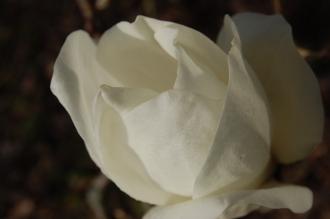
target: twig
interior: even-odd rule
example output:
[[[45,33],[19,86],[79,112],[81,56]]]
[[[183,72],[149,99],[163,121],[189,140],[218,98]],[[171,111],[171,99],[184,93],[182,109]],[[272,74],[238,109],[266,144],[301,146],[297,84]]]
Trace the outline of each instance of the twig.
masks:
[[[93,15],[93,11],[91,6],[88,2],[87,0],[75,0],[79,8],[81,13],[84,20],[84,27],[87,32],[92,33],[93,29],[93,23],[92,25]]]
[[[100,174],[100,175],[96,177],[93,181],[89,190],[87,194],[87,202],[93,211],[96,216],[97,219],[107,219],[104,208],[103,209],[102,202],[102,195],[103,191],[108,184],[109,183],[109,179],[107,179],[104,175]]]
[[[95,3],[95,8],[98,10],[103,10],[107,8],[110,4],[111,1],[109,0],[96,0]]]
[[[276,14],[280,14],[282,11],[282,5],[281,0],[272,0],[273,9]]]

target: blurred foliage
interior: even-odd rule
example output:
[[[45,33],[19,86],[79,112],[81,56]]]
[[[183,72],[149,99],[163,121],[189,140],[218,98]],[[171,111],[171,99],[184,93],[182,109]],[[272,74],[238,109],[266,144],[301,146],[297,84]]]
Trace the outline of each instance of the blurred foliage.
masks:
[[[224,14],[232,14],[244,11],[255,11],[269,14],[276,13],[283,13],[292,26],[294,36],[298,46],[305,49],[305,55],[320,80],[327,118],[324,140],[307,160],[285,167],[279,165],[275,176],[282,181],[308,185],[315,193],[315,204],[311,211],[303,215],[295,215],[286,210],[271,211],[265,215],[253,213],[246,217],[251,219],[264,218],[309,218],[330,219],[330,161],[329,146],[330,138],[329,131],[330,89],[330,1],[324,0],[155,0],[0,0],[0,124],[0,177],[0,218],[15,219],[98,218],[88,201],[88,194],[99,177],[99,171],[91,161],[68,115],[50,92],[49,87],[53,63],[67,35],[75,29],[84,29],[96,37],[116,23],[122,20],[133,21],[136,15],[141,14],[161,19],[173,21],[190,26],[202,32],[214,40],[221,26]],[[100,188],[102,193],[101,202],[108,218],[124,219],[141,217],[143,205],[131,199],[124,194],[112,183],[105,183]]]

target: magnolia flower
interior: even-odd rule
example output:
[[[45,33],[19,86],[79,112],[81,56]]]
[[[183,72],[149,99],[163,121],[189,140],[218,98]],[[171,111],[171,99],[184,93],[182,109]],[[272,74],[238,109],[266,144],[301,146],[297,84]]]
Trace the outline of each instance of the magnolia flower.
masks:
[[[287,208],[297,213],[306,212],[312,206],[312,194],[310,190],[302,186],[271,183],[272,166],[277,163],[288,164],[303,159],[321,139],[323,128],[323,112],[318,84],[310,68],[297,52],[287,22],[279,15],[272,16],[244,13],[231,18],[226,16],[223,28],[216,44],[197,31],[181,25],[139,16],[134,23],[122,22],[109,29],[96,44],[85,31],[74,32],[67,39],[55,64],[51,87],[52,91],[69,113],[93,160],[105,175],[109,178],[122,190],[137,200],[157,205],[145,215],[144,219],[201,219],[234,218],[245,215],[253,210]]]

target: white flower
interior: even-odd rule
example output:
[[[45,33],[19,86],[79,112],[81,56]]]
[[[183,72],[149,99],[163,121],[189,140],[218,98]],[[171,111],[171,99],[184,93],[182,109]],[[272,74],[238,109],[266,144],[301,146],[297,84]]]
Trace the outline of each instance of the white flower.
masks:
[[[134,23],[121,22],[106,32],[96,44],[84,31],[73,32],[67,39],[55,64],[51,89],[69,113],[92,158],[106,176],[115,182],[118,187],[135,199],[158,205],[146,214],[145,219],[202,219],[233,218],[245,215],[254,209],[265,209],[288,208],[297,213],[304,212],[310,208],[312,203],[312,193],[308,188],[292,185],[269,184],[272,164],[276,162],[287,164],[303,159],[321,139],[323,128],[323,113],[318,83],[309,67],[296,51],[291,35],[290,27],[282,17],[246,13],[237,15],[233,19],[226,17],[223,29],[219,36],[218,46],[200,33],[182,25],[139,16]]]

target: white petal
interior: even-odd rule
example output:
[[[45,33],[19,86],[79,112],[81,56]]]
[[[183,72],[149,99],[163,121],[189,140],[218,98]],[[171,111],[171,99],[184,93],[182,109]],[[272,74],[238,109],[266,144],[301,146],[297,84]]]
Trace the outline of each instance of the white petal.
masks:
[[[88,34],[82,31],[78,31],[73,33],[68,37],[54,66],[54,72],[51,84],[51,89],[65,108],[69,113],[78,132],[83,139],[92,158],[105,174],[109,177],[123,190],[135,198],[150,203],[159,204],[171,203],[179,198],[164,191],[148,176],[139,160],[132,150],[127,146],[120,142],[121,132],[119,120],[117,114],[109,109],[103,113],[100,112],[96,115],[104,119],[100,125],[114,127],[112,124],[117,123],[119,129],[113,129],[110,134],[106,134],[114,138],[109,139],[109,144],[104,144],[100,145],[96,133],[103,135],[111,128],[102,129],[99,126],[96,132],[95,127],[96,119],[93,115],[93,110],[95,99],[99,88],[102,84],[106,84],[114,86],[122,86],[123,84],[115,80],[99,66],[95,59],[95,52],[96,48],[94,43],[88,35]],[[127,95],[117,91],[118,95],[114,95],[118,106],[125,105],[119,103],[121,99],[125,100],[132,100]],[[135,103],[129,103],[122,107],[126,109]],[[98,100],[103,105],[99,106],[99,110],[103,109],[104,103]],[[110,119],[113,123],[107,123]],[[105,142],[108,139],[100,139]]]
[[[223,35],[232,35],[236,41],[240,41],[244,56],[255,71],[265,89],[270,105],[273,123],[272,128],[272,135],[273,139],[272,144],[273,152],[279,161],[285,163],[294,162],[303,158],[312,150],[313,146],[317,145],[321,140],[323,132],[323,123],[324,123],[322,102],[318,83],[313,73],[308,65],[298,53],[294,44],[291,34],[291,29],[287,22],[279,15],[271,16],[249,13],[243,13],[234,17],[232,22],[227,18],[224,29],[220,34],[218,43],[224,48],[228,48],[229,39]],[[227,33],[231,30],[233,33]]]
[[[65,42],[57,59],[54,66],[54,71],[51,83],[51,89],[54,94],[69,113],[78,132],[83,139],[92,158],[97,165],[100,166],[97,150],[92,135],[92,122],[91,114],[93,99],[97,92],[99,86],[103,83],[111,84],[115,86],[121,84],[117,81],[116,81],[100,68],[95,60],[95,52],[96,48],[94,43],[85,31],[76,31],[69,36]]]
[[[227,84],[228,80],[228,68],[226,60],[226,54],[213,42],[201,33],[193,29],[178,24],[172,23],[168,27],[178,30],[175,40],[175,45],[183,48],[186,52],[193,60],[196,63],[200,66],[207,66],[211,72],[217,76],[217,78]]]
[[[178,69],[177,78],[174,85],[174,89],[180,90],[184,90],[189,91],[193,93],[200,94],[211,99],[224,99],[227,87],[225,83],[219,80],[213,72],[205,66],[198,66],[189,56],[183,48],[180,47],[176,48],[177,53],[178,65]]]
[[[184,202],[179,204],[161,207],[156,207],[152,209],[145,215],[143,219],[223,219],[228,219],[240,217],[247,215],[251,211],[262,208],[271,209],[276,209],[287,208],[296,213],[302,213],[310,209],[312,204],[312,194],[310,190],[304,187],[288,185],[286,186],[281,186],[256,190],[239,191],[220,195],[216,195],[190,201]]]
[[[239,50],[236,46],[233,46],[228,56],[229,74],[229,84],[222,114],[216,136],[205,164],[202,169],[197,179],[195,186],[194,197],[200,197],[229,186],[236,188],[244,188],[259,178],[264,172],[270,158],[270,124],[266,98],[257,78],[255,76],[253,71],[243,59]]]
[[[213,73],[221,80],[227,83],[227,74],[226,55],[210,40],[202,34],[190,28],[177,24],[140,16],[139,15],[134,23],[121,22],[106,32],[102,37],[98,46],[98,59],[103,67],[104,66],[113,77],[125,83],[126,87],[143,87],[159,91],[164,91],[170,89],[173,85],[176,75],[176,58],[175,49],[176,45],[180,45],[186,49],[190,56],[194,57],[193,59],[208,66]]]
[[[224,52],[228,53],[232,46],[232,42],[235,38],[234,36],[238,34],[239,33],[235,32],[236,30],[232,20],[231,19],[228,15],[225,15],[222,28],[218,36],[217,42],[219,46],[223,49]]]
[[[189,92],[171,90],[161,94],[155,98],[138,106],[132,110],[123,114],[123,119],[127,129],[129,144],[139,156],[151,177],[167,191],[185,196],[191,196],[195,178],[204,162],[215,133],[221,108],[221,101],[212,100]]]
[[[105,101],[115,109],[118,113],[122,113],[128,111],[132,109],[138,105],[149,100],[157,95],[157,93],[149,89],[137,88],[111,87],[106,85],[102,85],[101,88],[101,93]]]
[[[103,34],[99,42],[97,49],[97,56],[100,63],[111,75],[124,83],[125,87],[140,88],[146,88],[158,91],[162,91],[172,88],[176,75],[176,61],[161,48],[154,38],[154,32],[144,20],[139,16],[134,23],[121,22]]]
[[[99,145],[100,157],[102,164],[101,169],[104,174],[115,182],[117,186],[130,196],[138,200],[154,204],[161,205],[168,203],[174,202],[181,198],[162,190],[149,176],[140,160],[133,150],[128,146],[126,128],[119,113],[115,110],[124,108],[117,106],[123,106],[130,107],[138,103],[137,100],[144,101],[145,97],[149,95],[149,91],[141,90],[134,92],[130,88],[126,91],[121,88],[110,88],[103,85],[95,101],[94,117],[96,138]]]
[[[170,55],[177,60],[176,50],[178,46],[183,47],[190,57],[196,62],[200,65],[201,64],[207,66],[210,70],[214,74],[221,80],[225,83],[227,83],[228,78],[226,58],[225,54],[216,44],[201,33],[191,28],[176,23],[161,21],[151,18],[140,16],[138,16],[137,20],[145,21],[143,23],[148,25],[152,29],[154,36],[154,38],[163,49]]]
[[[171,56],[176,59],[176,39],[178,35],[178,29],[164,27],[164,28],[159,29],[154,35],[155,38],[161,47]]]

